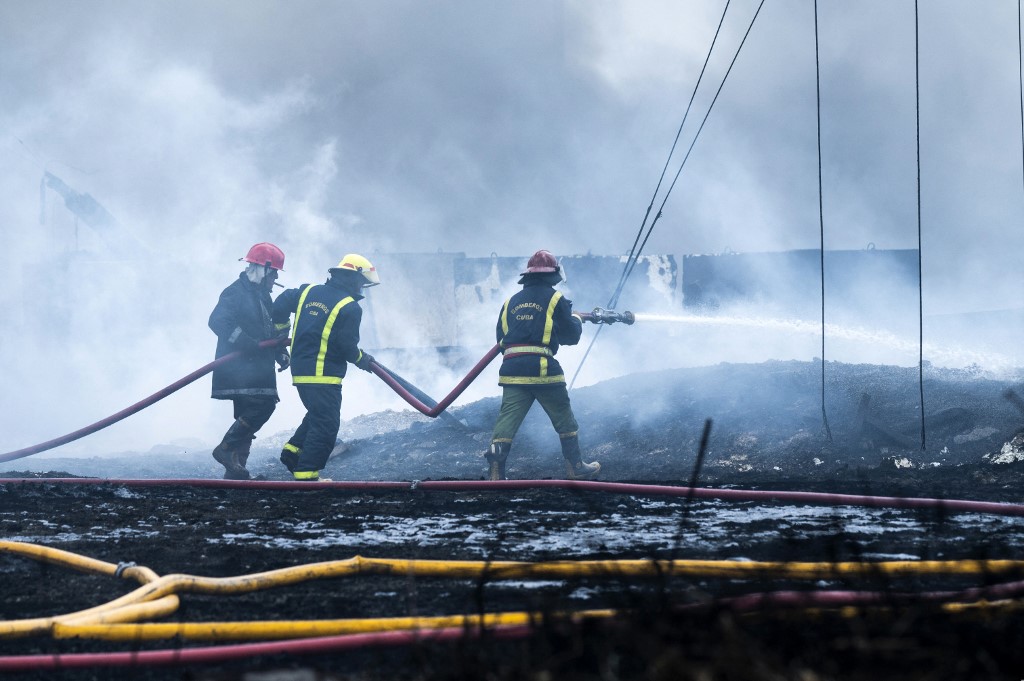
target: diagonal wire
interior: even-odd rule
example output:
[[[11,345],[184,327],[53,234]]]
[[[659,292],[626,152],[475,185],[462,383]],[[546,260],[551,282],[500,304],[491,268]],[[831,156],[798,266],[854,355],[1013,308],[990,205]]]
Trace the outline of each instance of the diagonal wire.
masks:
[[[650,225],[644,238],[628,266],[626,278],[631,274],[657,222],[663,214],[663,209],[684,167],[694,148],[715,104],[718,99],[743,47],[764,4],[765,0],[761,1],[740,43],[712,101],[669,187],[666,191],[657,213]],[[618,304],[618,298],[621,293],[625,283],[625,277],[614,296],[613,303],[608,306],[613,307]]]
[[[624,284],[627,277],[628,264],[636,253],[637,247],[666,174],[668,168],[693,104],[695,96],[702,81],[708,64],[719,36],[731,0],[727,0],[714,35],[697,80],[691,93],[689,101],[662,170],[641,224],[627,258],[626,266],[624,267],[612,298],[609,302],[608,307],[613,308],[613,302],[617,301],[617,294]]]
[[[608,303],[607,307],[613,309],[632,269],[628,266],[633,259],[648,219],[674,153],[697,92],[718,39],[731,0],[727,0],[699,75],[691,94],[688,104],[660,176],[628,256],[619,280]],[[571,390],[581,370],[603,328],[602,324],[593,336],[569,384]]]
[[[765,0],[761,1],[740,43],[708,109],[670,185],[665,194],[657,212],[638,247],[634,240],[634,246],[628,258],[618,285],[609,301],[608,307],[613,308],[617,305],[619,297],[641,254],[652,232],[655,225],[662,214],[663,209],[689,157],[728,78],[760,12]],[[597,334],[595,334],[575,372],[569,387],[572,388],[588,356],[600,333],[600,326]],[[711,46],[713,48],[718,37],[725,14],[724,10],[721,21]],[[637,237],[643,232],[650,209],[650,205]],[[694,95],[700,83],[700,78],[694,89]],[[652,197],[651,207],[655,203]],[[658,187],[663,180],[659,179]],[[703,69],[700,76],[703,77]],[[693,100],[691,95],[691,105]],[[710,48],[708,58],[711,52]]]
[[[1021,133],[1022,145],[1022,163],[1024,163],[1024,47],[1022,47],[1022,40],[1021,23],[1022,19],[1021,4],[1021,0],[1018,0],[1018,21],[1017,25],[1018,31],[1018,62],[1020,90]]]

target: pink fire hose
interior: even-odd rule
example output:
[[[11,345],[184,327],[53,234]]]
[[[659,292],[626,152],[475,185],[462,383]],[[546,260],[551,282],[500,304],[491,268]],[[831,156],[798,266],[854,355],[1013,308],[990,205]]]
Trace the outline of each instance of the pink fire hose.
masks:
[[[230,489],[295,490],[311,491],[328,489],[355,491],[386,490],[418,492],[429,491],[449,492],[516,491],[539,489],[562,489],[577,492],[595,492],[647,496],[663,496],[722,501],[799,504],[815,505],[934,510],[946,513],[976,513],[1024,517],[1024,504],[1003,502],[917,497],[899,497],[779,490],[689,487],[684,486],[578,480],[543,479],[539,480],[500,480],[331,481],[312,482],[284,480],[155,479],[53,478],[1,478],[0,485],[66,485],[132,487],[144,488],[184,486],[200,488]]]
[[[462,626],[432,631],[396,631],[341,635],[302,639],[192,648],[94,653],[70,653],[0,656],[0,672],[101,667],[147,667],[161,665],[210,664],[249,659],[262,655],[278,655],[325,654],[348,650],[362,649],[373,646],[397,646],[433,642],[442,642],[479,637],[482,631]],[[531,628],[522,624],[487,628],[487,635],[497,638],[523,638],[531,633]]]
[[[380,646],[398,646],[422,643],[439,643],[480,637],[484,631],[474,627],[451,627],[432,631],[394,631],[328,636],[300,639],[202,647],[89,653],[64,653],[0,656],[0,672],[52,670],[101,667],[146,667],[174,665],[223,663],[267,655],[327,654]],[[788,591],[759,592],[682,606],[680,611],[709,609],[719,607],[742,613],[782,608],[835,608],[847,606],[890,606],[896,603],[951,603],[1012,598],[1024,592],[1024,582],[1017,581],[956,591],[933,591],[917,593],[900,593],[869,591]],[[487,635],[499,639],[526,638],[537,629],[526,625],[499,625],[485,630]]]
[[[76,440],[105,428],[155,403],[214,370],[218,366],[234,360],[243,354],[239,351],[218,358],[150,396],[102,420],[63,436],[28,447],[0,454],[0,462],[7,462],[49,450]],[[502,350],[496,343],[448,395],[434,406],[428,406],[417,394],[433,402],[427,395],[377,362],[371,362],[371,370],[409,404],[426,416],[434,418],[443,413],[466,389]],[[616,313],[596,307],[592,313],[577,313],[582,319],[597,324],[610,324],[617,321],[632,325],[634,317],[631,312]],[[290,338],[261,341],[258,347],[267,348],[290,343]]]
[[[408,403],[423,414],[432,418],[436,417],[444,411],[479,375],[483,370],[500,352],[500,346],[495,344],[481,359],[448,395],[433,407],[428,406],[409,391],[384,367],[376,362],[371,363],[371,370]]]
[[[0,454],[0,463],[33,455],[71,442],[98,431],[122,420],[155,403],[214,370],[217,367],[240,357],[243,352],[238,351],[223,356],[209,363],[159,391],[140,401],[106,418],[68,434],[39,444],[6,453]],[[289,339],[273,339],[260,342],[258,347],[267,348],[289,343]]]
[[[209,373],[219,366],[239,358],[243,353],[234,352],[214,360],[161,390],[138,402],[108,417],[66,435],[28,447],[0,454],[0,462],[6,462],[33,455],[71,442],[103,429],[128,417],[155,403]],[[374,373],[383,380],[406,401],[422,413],[433,418],[441,414],[468,386],[501,350],[496,344],[445,399],[432,408],[428,406],[415,396],[384,367],[375,362],[371,366]],[[288,343],[290,339],[274,339],[260,342],[259,346],[265,348]]]

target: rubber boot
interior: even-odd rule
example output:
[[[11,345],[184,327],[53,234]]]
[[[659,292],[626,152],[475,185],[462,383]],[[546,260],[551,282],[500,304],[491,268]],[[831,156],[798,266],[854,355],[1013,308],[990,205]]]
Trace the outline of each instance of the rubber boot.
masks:
[[[247,441],[243,441],[233,452],[233,460],[240,468],[246,472],[246,479],[250,479],[251,475],[247,469],[247,462],[250,455],[251,447],[252,443],[256,436],[252,434]]]
[[[250,427],[243,419],[239,418],[232,425],[225,434],[221,442],[212,451],[213,458],[225,467],[224,479],[235,480],[246,480],[250,478],[249,472],[236,461],[236,450],[242,447],[246,447],[251,444],[252,434]]]
[[[573,480],[584,479],[590,479],[596,476],[599,472],[601,467],[599,462],[596,461],[589,463],[583,461],[577,436],[571,436],[561,439],[561,444],[563,456],[565,460],[567,474],[568,478]]]
[[[512,444],[508,442],[492,442],[489,450],[485,452],[485,456],[489,463],[488,479],[493,481],[500,480],[506,480],[506,461]]]
[[[280,455],[280,460],[285,467],[291,472],[293,472],[298,464],[300,454],[302,450],[298,447],[290,442],[289,442],[284,445]]]

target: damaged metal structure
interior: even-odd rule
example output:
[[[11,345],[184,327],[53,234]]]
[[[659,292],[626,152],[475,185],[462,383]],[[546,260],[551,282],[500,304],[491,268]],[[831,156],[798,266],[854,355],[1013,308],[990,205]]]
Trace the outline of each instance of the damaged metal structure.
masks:
[[[517,283],[526,255],[474,257],[461,253],[440,252],[433,254],[372,254],[388,283],[369,293],[363,331],[368,348],[404,351],[434,349],[452,365],[474,358],[493,341],[495,319],[503,302],[519,288]],[[714,315],[739,306],[755,307],[764,314],[812,321],[820,317],[820,251],[809,249],[776,252],[641,256],[622,293],[621,307],[636,311]],[[880,312],[901,319],[916,319],[917,249],[883,250],[871,246],[863,250],[825,251],[825,284],[830,316],[838,320],[877,323]],[[627,257],[585,254],[563,257],[561,263],[567,279],[559,287],[581,312],[606,305],[622,273]]]
[[[503,302],[520,288],[518,282],[527,256],[507,256],[471,257],[464,254],[439,252],[434,254],[373,254],[372,259],[387,283],[370,292],[363,304],[367,311],[361,330],[366,347],[392,351],[401,354],[429,349],[438,353],[446,365],[453,366],[476,360],[482,351],[494,343],[494,324]],[[567,279],[558,288],[572,301],[576,310],[587,313],[606,304],[618,281],[626,261],[625,256],[588,255],[565,256],[560,262]],[[679,273],[675,256],[641,256],[621,298],[637,309],[669,309],[679,305]]]

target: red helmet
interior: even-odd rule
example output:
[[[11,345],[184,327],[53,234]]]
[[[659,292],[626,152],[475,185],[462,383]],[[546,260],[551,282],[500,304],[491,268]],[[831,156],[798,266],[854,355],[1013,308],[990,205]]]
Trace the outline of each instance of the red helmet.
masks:
[[[285,257],[283,251],[276,246],[266,242],[253,245],[249,250],[245,257],[240,260],[250,263],[269,266],[276,270],[283,271],[284,261]]]
[[[554,255],[546,250],[539,250],[532,255],[527,264],[527,269],[521,275],[533,273],[546,273],[559,272],[559,265]]]

